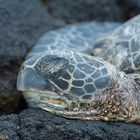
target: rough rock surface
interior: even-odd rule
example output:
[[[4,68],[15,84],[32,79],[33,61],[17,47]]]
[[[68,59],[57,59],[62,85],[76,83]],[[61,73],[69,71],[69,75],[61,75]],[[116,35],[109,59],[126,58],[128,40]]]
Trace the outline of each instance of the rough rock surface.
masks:
[[[62,20],[58,20],[54,19],[48,14],[47,15],[46,7],[38,0],[12,0],[14,1],[8,0],[0,0],[0,32],[1,30],[0,39],[0,114],[3,113],[12,112],[17,110],[22,105],[21,100],[22,100],[21,95],[20,93],[16,91],[16,79],[19,68],[19,66],[22,62],[22,60],[28,52],[30,49],[36,42],[40,35],[53,28],[55,28],[64,25],[64,23]]]
[[[0,119],[0,140],[18,140],[19,138],[18,134],[19,126],[19,119],[17,115],[12,114],[12,115],[5,116],[1,116]]]
[[[140,13],[140,0],[117,0],[118,5],[119,5],[122,12],[122,18],[125,20],[130,19],[130,18],[135,16],[136,15]]]
[[[67,21],[74,20],[89,20],[93,19],[98,20],[121,20],[121,11],[118,5],[116,0],[47,0],[47,5],[50,13],[54,15],[55,17],[59,17],[69,20]]]
[[[140,127],[139,125],[123,123],[121,122],[108,122],[96,121],[72,120],[56,116],[52,114],[42,110],[36,109],[28,109],[18,114],[20,115],[14,115],[4,116],[0,118],[0,137],[3,136],[8,137],[10,140],[15,139],[13,140],[18,139],[26,140],[37,139],[41,140],[45,139],[50,140],[56,140],[54,139],[61,140],[67,139],[80,140],[80,139],[85,140],[93,139],[100,140],[110,140],[108,139],[115,140],[139,140],[140,138]]]
[[[50,29],[64,25],[64,23],[60,20],[56,20],[52,18],[49,14],[47,14],[46,8],[43,6],[39,0],[15,0],[11,2],[10,0],[0,0],[0,15],[2,15],[0,18],[0,28],[1,32],[0,37],[0,47],[1,45],[0,52],[0,66],[4,66],[9,63],[16,63],[19,59],[24,57],[32,46],[33,45],[34,45],[39,36],[44,33]]]
[[[136,15],[140,13],[140,1],[138,0],[99,0],[101,1],[95,0],[70,0],[72,1],[66,0],[45,0],[43,1],[47,1],[47,5],[50,12],[51,13],[56,17],[60,17],[69,20],[67,21],[80,20],[84,20],[82,21],[94,19],[99,20],[108,20],[119,21],[117,20],[125,21]]]

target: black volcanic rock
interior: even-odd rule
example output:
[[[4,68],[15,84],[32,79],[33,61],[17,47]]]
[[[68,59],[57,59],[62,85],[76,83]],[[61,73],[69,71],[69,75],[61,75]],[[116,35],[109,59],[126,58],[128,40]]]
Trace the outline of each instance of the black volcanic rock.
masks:
[[[41,35],[47,31],[53,28],[55,28],[64,25],[64,22],[60,20],[56,20],[52,18],[48,13],[47,15],[47,10],[45,6],[38,0],[12,0],[14,1],[8,0],[0,0],[0,28],[1,33],[0,36],[0,66],[3,66],[8,65],[9,67],[9,63],[16,63],[18,61],[25,56],[30,49],[35,43],[40,36]],[[13,66],[12,64],[10,65]]]
[[[14,1],[8,0],[0,0],[0,114],[17,111],[21,107],[23,102],[22,103],[21,93],[16,91],[16,79],[20,65],[23,61],[23,59],[42,34],[51,29],[54,28],[65,25],[64,24],[63,20],[58,20],[54,19],[48,14],[45,6],[38,0],[12,0]]]
[[[0,140],[19,140],[18,132],[19,128],[19,119],[17,115],[12,114],[12,115],[5,116],[1,116],[0,119]]]
[[[96,121],[74,120],[68,119],[54,115],[45,111],[37,109],[27,109],[22,112],[18,115],[14,115],[4,116],[0,117],[0,137],[2,133],[10,139],[15,139],[29,140],[33,139],[44,140],[44,139],[51,140],[62,140],[66,139],[79,140],[87,140],[91,139],[100,140],[131,140],[139,140],[140,138],[140,125],[124,123],[122,122],[110,122]]]
[[[56,17],[67,19],[68,21],[73,20],[82,20],[82,21],[94,19],[95,20],[111,20],[116,21],[121,20],[121,14],[122,14],[120,9],[118,5],[116,0],[47,0],[47,5],[50,13]]]

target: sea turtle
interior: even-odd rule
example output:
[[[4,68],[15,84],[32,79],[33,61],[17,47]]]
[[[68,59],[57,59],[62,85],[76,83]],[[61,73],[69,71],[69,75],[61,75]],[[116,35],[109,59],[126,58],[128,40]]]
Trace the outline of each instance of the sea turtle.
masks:
[[[129,47],[128,42],[130,42],[130,38],[123,35],[125,30],[131,28],[133,32],[128,32],[134,39],[137,38],[138,32],[134,31],[132,26],[133,24],[135,28],[139,26],[135,23],[140,21],[140,16],[137,16],[112,32],[113,33],[108,33],[95,41],[94,34],[91,30],[90,26],[87,26],[86,30],[82,29],[79,27],[85,27],[78,24],[78,26],[72,25],[71,28],[75,28],[74,33],[67,37],[59,38],[60,42],[56,44],[53,39],[59,39],[51,36],[48,40],[52,39],[54,43],[53,47],[49,46],[49,44],[45,41],[49,37],[46,33],[39,41],[28,56],[26,60],[23,64],[21,68],[18,76],[17,85],[18,90],[23,91],[23,94],[30,106],[38,107],[53,113],[69,118],[77,118],[91,120],[103,120],[118,121],[135,122],[140,123],[140,96],[139,73],[139,66],[134,67],[134,61],[139,65],[139,61],[135,61],[138,56],[140,46],[138,46],[139,41],[133,42],[133,50],[137,55],[131,58],[133,73],[129,74],[125,73],[131,65],[127,62],[130,54],[127,52],[132,52]],[[71,39],[75,33],[76,35],[73,40],[74,42],[69,46],[68,44],[64,45],[65,39]],[[119,45],[112,47],[111,43],[116,41],[115,37],[120,35],[121,41],[117,40]],[[86,50],[90,50],[93,49],[93,54],[102,57],[97,57],[89,55],[91,53]],[[87,48],[82,48],[82,43],[76,43],[79,42],[78,38],[85,41],[83,46]],[[92,38],[92,33],[90,36],[90,41],[88,41],[88,35],[89,31],[93,33],[93,41]],[[59,30],[62,34],[66,34],[64,33],[65,27]],[[108,45],[105,40],[106,36],[108,36],[109,40]],[[122,54],[125,56],[126,61],[121,61],[124,59],[123,57],[119,58]],[[79,49],[75,50],[72,46],[76,46]],[[67,28],[66,31],[71,32],[70,28]],[[116,55],[111,55],[114,50]],[[41,53],[36,50],[41,50],[42,47]],[[80,32],[76,29],[80,28]],[[121,69],[121,65],[123,65],[123,69]],[[61,42],[64,38],[64,42]],[[62,45],[64,47],[58,47]],[[83,34],[86,32],[84,36]]]

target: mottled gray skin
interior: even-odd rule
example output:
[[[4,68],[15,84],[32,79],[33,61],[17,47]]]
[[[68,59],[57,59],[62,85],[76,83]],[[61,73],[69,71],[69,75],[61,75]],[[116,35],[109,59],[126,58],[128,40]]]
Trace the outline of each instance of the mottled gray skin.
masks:
[[[53,42],[54,44],[54,49],[50,44],[44,41],[48,39],[48,34],[45,34],[39,41],[28,56],[26,61],[23,64],[19,73],[17,84],[17,89],[23,91],[23,94],[30,106],[38,107],[57,114],[63,116],[70,118],[76,118],[92,120],[107,120],[118,121],[135,122],[139,123],[140,109],[140,88],[139,84],[135,79],[133,75],[128,75],[121,71],[119,69],[118,65],[114,66],[106,61],[102,60],[106,57],[103,54],[102,58],[93,57],[84,53],[88,52],[94,46],[89,46],[92,44],[94,45],[95,38],[93,34],[93,42],[90,35],[89,39],[85,34],[85,38],[81,33],[86,33],[87,30],[80,30],[80,32],[76,29],[80,28],[80,24],[76,26],[73,26],[55,31],[54,31],[58,36],[56,37],[50,37],[57,40]],[[95,46],[95,54],[101,56],[102,48]],[[82,41],[85,41],[83,45],[78,43],[78,38],[82,38]],[[66,39],[61,37],[65,33],[64,30],[70,35],[66,36]],[[86,27],[90,33],[89,26],[81,25],[81,27]],[[71,42],[74,47],[79,49],[76,50],[70,47]],[[40,50],[42,47],[42,51],[38,52],[37,49]],[[74,41],[69,41],[72,37]],[[46,47],[44,49],[44,44],[46,43]],[[60,32],[60,38],[58,37]],[[120,53],[118,50],[118,56]],[[40,45],[43,44],[43,47]]]

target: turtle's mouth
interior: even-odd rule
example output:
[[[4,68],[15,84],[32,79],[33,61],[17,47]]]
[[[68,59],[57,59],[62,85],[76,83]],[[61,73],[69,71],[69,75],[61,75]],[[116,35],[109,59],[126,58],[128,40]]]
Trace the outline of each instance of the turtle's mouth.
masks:
[[[23,92],[23,94],[29,104],[29,105],[37,107],[46,108],[50,107],[51,108],[60,109],[60,110],[65,108],[67,105],[66,99],[63,97],[62,97],[58,94],[52,91],[40,91],[34,90],[36,91],[27,91]]]
[[[29,106],[42,109],[52,113],[54,113],[61,116],[68,118],[75,118],[87,119],[97,119],[94,117],[97,113],[97,110],[93,109],[89,110],[85,110],[85,108],[84,106],[84,110],[80,110],[80,108],[78,108],[78,106],[74,108],[70,108],[70,105],[72,105],[72,102],[66,99],[62,96],[58,96],[60,95],[56,93],[51,91],[25,91],[27,92],[23,92],[23,94],[29,104]]]

